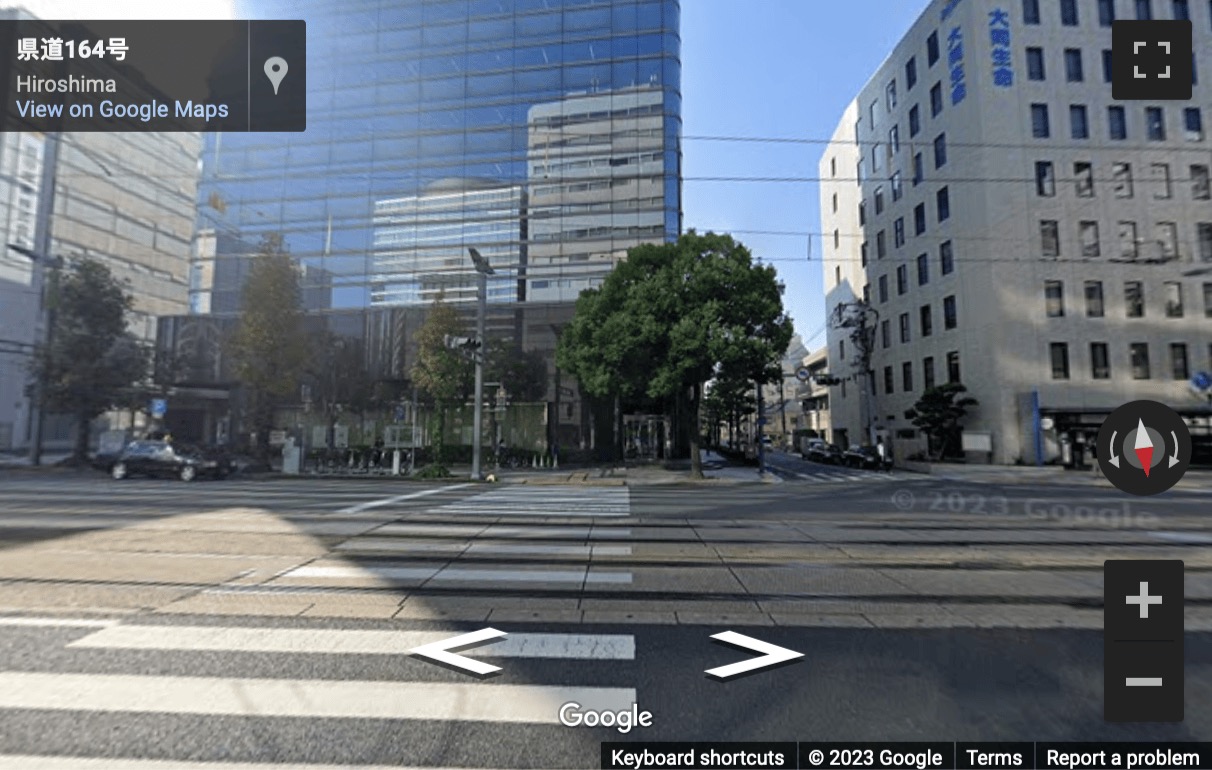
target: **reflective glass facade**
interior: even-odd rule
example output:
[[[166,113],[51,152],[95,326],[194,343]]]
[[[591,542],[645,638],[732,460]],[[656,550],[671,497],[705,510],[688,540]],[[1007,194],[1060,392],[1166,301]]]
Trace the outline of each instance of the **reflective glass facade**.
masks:
[[[308,129],[300,134],[208,134],[204,154],[198,231],[226,233],[197,260],[192,281],[195,312],[236,306],[236,297],[218,298],[239,284],[223,277],[248,255],[223,251],[222,244],[256,244],[262,232],[282,231],[291,254],[331,281],[330,304],[334,308],[426,303],[440,290],[453,301],[474,299],[474,273],[466,247],[477,247],[499,272],[490,289],[491,301],[569,301],[598,280],[635,244],[676,238],[681,227],[680,74],[679,5],[676,0],[369,0],[285,2],[266,0],[237,6],[238,15],[250,18],[304,18],[308,23]]]

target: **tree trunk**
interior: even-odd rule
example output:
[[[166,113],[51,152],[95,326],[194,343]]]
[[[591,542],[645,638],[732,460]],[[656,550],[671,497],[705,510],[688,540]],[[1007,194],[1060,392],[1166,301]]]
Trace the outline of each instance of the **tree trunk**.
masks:
[[[72,457],[72,464],[77,465],[83,465],[87,463],[89,446],[91,434],[91,415],[81,412],[77,417],[77,432]]]
[[[700,450],[700,428],[699,423],[702,398],[701,393],[702,384],[696,382],[693,387],[689,411],[689,420],[690,426],[689,441],[691,460],[691,479],[703,479],[702,461]]]

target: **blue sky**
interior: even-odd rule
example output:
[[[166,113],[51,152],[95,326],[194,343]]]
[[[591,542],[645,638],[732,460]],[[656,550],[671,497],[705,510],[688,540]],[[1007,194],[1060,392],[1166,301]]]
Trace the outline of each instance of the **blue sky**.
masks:
[[[928,0],[681,0],[683,135],[775,137],[826,139],[832,135],[843,110],[927,4]],[[785,303],[810,351],[823,345],[825,320],[820,262],[809,262],[808,237],[755,235],[744,231],[820,232],[818,189],[816,184],[693,181],[694,176],[780,176],[815,177],[824,145],[685,141],[684,145],[684,226],[732,233],[759,257],[775,264],[786,286]],[[813,258],[821,257],[821,239],[813,236]]]

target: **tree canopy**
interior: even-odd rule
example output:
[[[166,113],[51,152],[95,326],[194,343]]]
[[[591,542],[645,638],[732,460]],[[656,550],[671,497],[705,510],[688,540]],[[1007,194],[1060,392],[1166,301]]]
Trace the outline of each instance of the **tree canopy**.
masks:
[[[608,275],[601,287],[581,293],[574,318],[561,337],[556,357],[561,367],[577,375],[585,391],[596,397],[620,396],[672,400],[685,399],[694,418],[690,437],[693,475],[701,476],[698,417],[703,385],[716,376],[738,377],[763,383],[782,376],[779,365],[794,331],[782,303],[782,287],[772,266],[756,265],[748,249],[727,235],[689,232],[673,243],[640,245],[629,250],[627,259]]]
[[[435,405],[436,427],[434,434],[434,453],[437,473],[444,474],[446,412],[452,404],[465,401],[473,386],[474,363],[466,351],[450,346],[451,339],[464,335],[464,325],[456,310],[439,294],[432,304],[423,324],[416,333],[417,355],[412,371],[413,380],[425,397]]]
[[[82,461],[87,456],[90,423],[98,415],[128,399],[133,388],[148,376],[149,356],[146,347],[126,329],[126,315],[132,305],[132,298],[104,263],[88,258],[77,261],[66,275],[52,274],[49,295],[53,316],[48,343],[38,348],[32,362],[32,373],[41,385],[41,405],[47,410],[74,414],[77,419],[77,435],[73,455],[73,460]]]
[[[949,449],[954,449],[958,435],[961,429],[961,422],[967,413],[967,408],[979,404],[975,398],[963,395],[968,391],[961,383],[946,383],[926,390],[914,406],[906,415],[912,423],[926,434],[939,459],[945,457]]]

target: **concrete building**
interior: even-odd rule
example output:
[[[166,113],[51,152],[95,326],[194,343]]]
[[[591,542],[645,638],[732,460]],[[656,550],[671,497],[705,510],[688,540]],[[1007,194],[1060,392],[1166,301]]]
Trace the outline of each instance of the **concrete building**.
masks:
[[[822,347],[804,357],[800,364],[810,372],[810,379],[804,382],[797,382],[796,398],[801,408],[796,426],[797,429],[814,431],[820,438],[833,443],[834,439],[830,417],[829,386],[817,381],[828,376],[828,348]]]
[[[1188,414],[1196,425],[1206,421],[1207,406],[1193,396],[1187,383],[1197,371],[1212,368],[1212,211],[1208,178],[1212,147],[1205,129],[1212,97],[1205,73],[1212,72],[1212,9],[1206,3],[1110,0],[938,0],[932,2],[845,111],[820,164],[825,290],[831,315],[829,371],[845,378],[829,395],[835,438],[840,443],[890,439],[900,457],[925,445],[905,415],[926,388],[961,381],[979,402],[964,422],[977,443],[989,441],[981,457],[1000,463],[1049,461],[1078,451],[1111,409],[1140,397],[1163,401]],[[1191,102],[1115,102],[1110,95],[1111,20],[1138,17],[1190,17],[1194,25],[1197,80]]]

